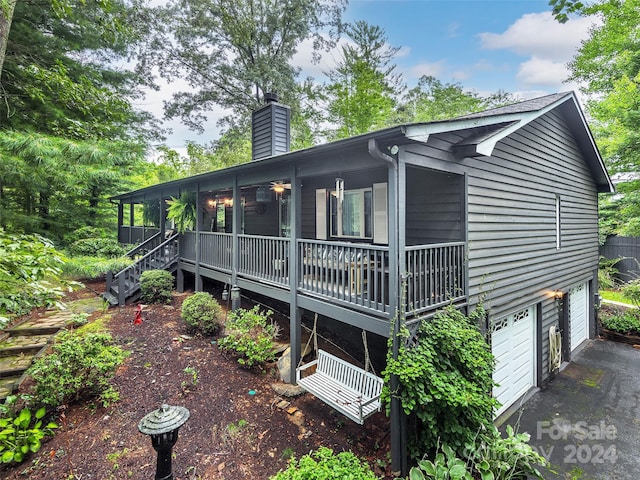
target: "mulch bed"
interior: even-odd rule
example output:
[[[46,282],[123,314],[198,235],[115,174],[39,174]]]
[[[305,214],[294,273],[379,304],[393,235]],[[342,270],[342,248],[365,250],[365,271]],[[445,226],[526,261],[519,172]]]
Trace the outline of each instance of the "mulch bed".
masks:
[[[149,438],[138,432],[137,425],[141,418],[164,403],[187,407],[191,417],[181,429],[174,451],[174,475],[176,480],[199,479],[266,479],[287,466],[287,459],[292,455],[299,457],[320,446],[326,446],[338,451],[349,450],[367,459],[378,475],[388,474],[389,422],[382,412],[368,419],[364,426],[358,426],[307,393],[291,400],[278,396],[270,386],[277,380],[273,364],[262,371],[244,369],[230,356],[223,353],[215,343],[215,339],[189,335],[180,317],[180,306],[187,294],[175,295],[171,305],[152,305],[145,307],[142,324],[133,325],[136,305],[111,308],[108,327],[118,344],[131,353],[112,381],[120,393],[120,400],[108,409],[91,402],[69,405],[54,413],[54,419],[60,426],[54,437],[45,443],[40,451],[18,466],[0,468],[0,478],[11,479],[148,479],[154,477],[156,455]],[[73,294],[74,298],[101,293],[104,287],[100,282],[92,282],[84,289]],[[277,318],[286,337],[289,319]],[[197,383],[185,369],[189,367],[197,372]]]

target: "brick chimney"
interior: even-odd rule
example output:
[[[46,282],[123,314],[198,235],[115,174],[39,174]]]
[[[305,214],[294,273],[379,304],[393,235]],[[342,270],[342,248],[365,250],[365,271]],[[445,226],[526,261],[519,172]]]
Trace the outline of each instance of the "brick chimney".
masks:
[[[252,160],[254,161],[280,154],[285,153],[290,151],[290,107],[278,103],[278,97],[276,93],[265,93],[264,97],[265,105],[254,111],[252,115]]]

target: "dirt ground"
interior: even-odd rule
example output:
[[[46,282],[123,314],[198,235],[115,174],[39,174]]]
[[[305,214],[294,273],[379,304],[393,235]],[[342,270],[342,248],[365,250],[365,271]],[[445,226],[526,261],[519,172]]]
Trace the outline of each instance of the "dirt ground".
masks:
[[[264,371],[243,369],[234,359],[217,348],[215,339],[189,335],[180,317],[180,306],[187,294],[176,294],[171,305],[149,305],[144,311],[142,324],[133,325],[136,305],[109,309],[107,326],[116,340],[130,355],[113,380],[121,399],[109,409],[89,402],[71,405],[53,414],[60,427],[53,438],[47,441],[39,452],[16,467],[0,467],[0,478],[6,479],[67,480],[150,479],[155,475],[156,454],[148,437],[138,432],[139,419],[164,403],[189,408],[190,418],[181,429],[174,449],[173,471],[175,480],[206,479],[266,479],[285,467],[290,456],[299,457],[320,446],[327,446],[336,451],[350,450],[367,460],[377,474],[382,475],[389,471],[389,421],[383,413],[378,413],[359,426],[307,393],[295,398],[285,398],[275,393],[271,386],[276,380],[275,365],[269,365]],[[91,283],[73,296],[95,295],[103,290],[101,283]],[[275,317],[282,327],[282,340],[287,341],[288,319]]]

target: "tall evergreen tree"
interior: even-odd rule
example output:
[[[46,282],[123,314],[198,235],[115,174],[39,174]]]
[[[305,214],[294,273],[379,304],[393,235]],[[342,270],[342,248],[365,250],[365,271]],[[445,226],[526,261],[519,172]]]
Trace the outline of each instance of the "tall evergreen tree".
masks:
[[[388,46],[386,35],[380,27],[371,25],[363,21],[358,21],[353,24],[347,25],[345,29],[348,41],[341,49],[341,56],[335,69],[327,73],[331,83],[327,86],[328,98],[328,111],[329,121],[335,125],[335,130],[329,135],[334,138],[343,138],[368,132],[388,125],[393,117],[393,112],[397,98],[403,88],[400,76],[395,73],[394,57],[400,48]]]
[[[138,9],[122,0],[104,0],[100,2],[85,2],[81,0],[37,2],[22,1],[16,3],[7,43],[1,80],[0,101],[0,128],[36,131],[47,134],[79,139],[98,138],[148,138],[153,130],[143,127],[152,117],[134,109],[131,102],[141,94],[140,87],[149,77],[141,71],[126,70],[121,66],[133,54],[137,42],[142,34],[144,18],[135,17]]]

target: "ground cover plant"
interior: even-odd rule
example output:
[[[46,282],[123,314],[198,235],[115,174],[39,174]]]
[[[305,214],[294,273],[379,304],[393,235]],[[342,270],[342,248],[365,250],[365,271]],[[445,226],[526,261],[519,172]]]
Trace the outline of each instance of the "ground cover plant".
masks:
[[[299,460],[292,458],[287,468],[270,478],[273,480],[341,480],[345,479],[356,480],[376,480],[378,477],[374,474],[369,466],[351,452],[344,452],[334,453],[331,449],[324,447],[320,447],[319,449],[301,457]]]
[[[14,462],[19,463],[23,461],[29,453],[35,453],[39,451],[42,445],[42,441],[45,437],[53,435],[53,429],[57,428],[56,424],[52,422],[43,424],[46,413],[46,409],[42,407],[33,412],[27,408],[23,408],[17,413],[12,414],[11,409],[5,409],[0,416],[0,461],[5,464]]]
[[[607,329],[621,334],[640,335],[640,311],[637,309],[629,309],[613,306],[604,306],[599,309],[599,318],[602,326]]]

